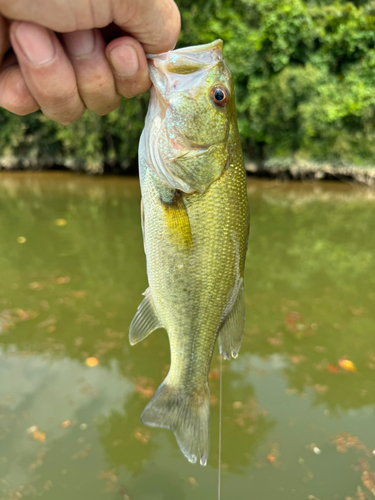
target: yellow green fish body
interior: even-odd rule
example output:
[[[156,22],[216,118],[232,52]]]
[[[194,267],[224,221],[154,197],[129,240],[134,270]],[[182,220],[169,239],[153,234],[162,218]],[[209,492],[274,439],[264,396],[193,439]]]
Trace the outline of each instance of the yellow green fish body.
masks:
[[[139,152],[144,244],[146,255],[149,286],[130,328],[130,343],[135,344],[157,328],[164,327],[168,333],[171,352],[171,364],[169,374],[143,412],[141,421],[148,425],[173,429],[181,449],[190,461],[206,464],[209,451],[209,391],[207,379],[215,342],[218,337],[220,351],[226,359],[237,356],[244,331],[244,307],[243,276],[249,224],[245,172],[237,125],[232,77],[222,58],[222,41],[217,41],[208,45],[181,49],[152,57],[150,61],[150,75],[154,85]]]

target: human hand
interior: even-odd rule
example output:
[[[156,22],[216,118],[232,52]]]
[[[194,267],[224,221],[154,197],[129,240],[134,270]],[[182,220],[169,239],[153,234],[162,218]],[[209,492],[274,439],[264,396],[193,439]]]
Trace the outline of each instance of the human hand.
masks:
[[[50,119],[65,124],[73,122],[83,114],[86,108],[101,116],[117,108],[122,96],[129,98],[146,91],[151,86],[145,53],[156,53],[171,50],[176,43],[180,28],[180,16],[174,0],[76,0],[72,2],[62,2],[58,0],[0,0],[0,106],[18,115],[25,115],[40,109]],[[11,44],[13,52],[2,61]],[[106,43],[107,36],[110,41]]]

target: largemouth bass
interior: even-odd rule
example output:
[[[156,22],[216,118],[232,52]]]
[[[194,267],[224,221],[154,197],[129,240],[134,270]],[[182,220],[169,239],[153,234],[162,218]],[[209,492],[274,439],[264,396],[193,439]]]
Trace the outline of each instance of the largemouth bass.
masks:
[[[226,360],[237,356],[243,335],[245,314],[243,279],[249,227],[249,217],[244,166],[237,123],[232,76],[222,57],[222,41],[218,40],[210,44],[180,49],[153,56],[149,60],[149,72],[153,84],[149,107],[139,149],[139,168],[142,198],[142,224],[149,286],[131,324],[129,338],[132,345],[142,340],[157,328],[165,328],[169,338],[171,354],[170,372],[142,413],[141,420],[145,425],[172,429],[182,451],[191,462],[207,463],[209,451],[209,398],[208,375],[215,343],[218,338],[220,352]]]

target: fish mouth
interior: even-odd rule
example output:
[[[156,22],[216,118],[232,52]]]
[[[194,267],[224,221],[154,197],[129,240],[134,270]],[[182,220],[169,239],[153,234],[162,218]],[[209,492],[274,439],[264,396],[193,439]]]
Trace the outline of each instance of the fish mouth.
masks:
[[[188,91],[192,86],[192,78],[195,86],[203,84],[207,75],[213,67],[223,61],[222,53],[223,41],[219,39],[211,43],[192,47],[187,47],[159,54],[147,54],[150,77],[154,87],[163,97],[167,98],[167,94],[174,91]]]
[[[170,54],[200,54],[207,53],[208,55],[207,59],[209,58],[211,61],[212,56],[209,55],[211,51],[222,51],[223,45],[223,40],[218,39],[210,43],[198,45],[191,47],[185,47],[166,52],[158,54],[146,54],[147,60],[153,60],[158,58],[162,58]],[[209,62],[208,60],[204,62]]]

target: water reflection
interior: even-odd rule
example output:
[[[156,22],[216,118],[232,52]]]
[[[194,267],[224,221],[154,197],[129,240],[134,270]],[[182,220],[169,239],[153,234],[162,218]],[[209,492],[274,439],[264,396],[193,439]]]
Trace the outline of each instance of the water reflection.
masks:
[[[219,367],[215,354],[210,379],[212,412],[210,461],[207,468],[193,467],[181,456],[171,432],[143,427],[138,416],[169,369],[169,349],[165,332],[160,330],[132,349],[127,342],[127,329],[147,284],[139,215],[140,192],[137,180],[118,178],[94,178],[50,173],[46,174],[0,174],[0,500],[36,495],[49,499],[82,498],[82,492],[93,499],[215,498],[217,483]],[[375,288],[375,192],[341,184],[282,184],[251,181],[248,186],[252,217],[250,247],[246,267],[247,322],[244,343],[238,360],[223,364],[223,498],[247,499],[251,495],[260,500],[302,498],[355,498],[360,486],[364,500],[371,492],[374,405],[375,349],[373,341]],[[352,361],[358,370],[354,373],[341,369],[338,363],[343,357]],[[93,369],[84,365],[87,357],[96,357],[100,364]]]
[[[375,376],[375,349],[373,338],[375,299],[375,232],[375,196],[371,191],[339,185],[326,189],[320,188],[314,197],[314,187],[299,196],[293,191],[284,196],[283,189],[266,195],[267,204],[259,203],[259,194],[251,197],[253,218],[252,254],[248,275],[255,285],[248,295],[249,310],[254,305],[247,339],[250,350],[263,356],[272,352],[285,353],[290,361],[283,371],[291,389],[300,392],[312,388],[316,404],[324,404],[330,410],[355,408],[375,403],[375,394],[371,389]],[[347,356],[359,368],[356,376],[337,368],[337,361]],[[270,205],[270,199],[277,200]],[[284,204],[279,204],[280,197]]]

